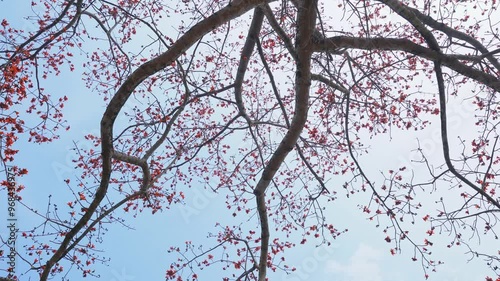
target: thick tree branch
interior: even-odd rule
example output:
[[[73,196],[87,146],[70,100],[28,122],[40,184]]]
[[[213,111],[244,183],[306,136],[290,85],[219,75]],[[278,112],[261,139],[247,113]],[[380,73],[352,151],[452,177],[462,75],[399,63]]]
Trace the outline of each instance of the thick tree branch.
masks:
[[[305,0],[298,9],[297,18],[297,35],[296,39],[297,59],[297,66],[295,76],[295,108],[293,117],[289,129],[264,169],[260,179],[254,190],[256,197],[259,216],[261,223],[261,255],[259,265],[259,281],[266,281],[266,274],[269,238],[269,227],[267,219],[267,207],[265,203],[265,192],[277,171],[290,151],[294,148],[307,120],[309,99],[309,91],[311,83],[311,58],[313,51],[312,37],[315,29],[317,2],[314,0]]]
[[[385,38],[364,38],[345,36],[335,36],[320,41],[315,45],[314,50],[317,52],[325,51],[323,52],[335,51],[341,48],[350,49],[376,50],[385,51],[398,51],[407,52],[429,60],[434,61],[439,59],[443,65],[463,75],[486,85],[496,91],[500,93],[500,80],[496,77],[492,75],[464,64],[454,57],[437,52],[429,48],[424,47],[413,42],[407,39]]]
[[[433,35],[414,14],[413,12],[396,0],[379,0],[387,5],[397,13],[413,25],[424,38],[431,49],[435,51],[438,55],[437,59],[434,60],[434,68],[438,84],[438,88],[440,108],[441,137],[443,145],[443,152],[446,164],[451,173],[478,193],[482,195],[489,202],[500,209],[500,202],[491,197],[484,189],[476,185],[456,170],[451,160],[448,134],[447,121],[446,89],[441,66],[443,56],[441,52],[440,47],[436,39]]]
[[[87,211],[76,224],[72,230],[67,233],[64,239],[59,247],[53,255],[47,262],[41,275],[40,281],[47,281],[52,268],[61,258],[63,258],[67,248],[73,239],[89,221],[105,196],[106,195],[112,170],[111,162],[113,151],[113,127],[116,119],[123,106],[137,86],[147,78],[168,66],[193,45],[198,40],[204,35],[214,29],[222,25],[230,20],[239,16],[265,1],[261,0],[237,0],[232,2],[227,6],[196,24],[173,44],[170,49],[157,57],[143,64],[130,75],[118,90],[111,100],[101,120],[101,146],[102,168],[100,184],[96,192],[93,200],[87,209]]]
[[[247,114],[243,101],[242,92],[243,92],[242,87],[244,79],[248,66],[250,59],[255,47],[256,41],[257,40],[261,29],[264,16],[261,8],[255,8],[252,22],[250,26],[246,40],[240,56],[240,59],[234,84],[235,98],[238,109],[241,116],[243,116],[249,125],[249,126],[253,123]]]
[[[446,34],[447,36],[461,40],[462,40],[468,43],[478,50],[499,72],[500,70],[500,64],[497,59],[493,55],[494,53],[489,51],[483,44],[476,39],[469,35],[465,33],[452,28],[447,25],[443,23],[439,22],[430,16],[424,14],[418,10],[413,8],[407,7],[407,9],[413,12],[415,16],[419,18],[423,23],[429,26]]]

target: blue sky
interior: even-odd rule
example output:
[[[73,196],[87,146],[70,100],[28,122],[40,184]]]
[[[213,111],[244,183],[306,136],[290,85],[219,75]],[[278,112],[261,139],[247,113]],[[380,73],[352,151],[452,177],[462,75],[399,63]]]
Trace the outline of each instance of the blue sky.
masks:
[[[181,245],[188,239],[198,244],[213,243],[206,238],[208,232],[215,231],[215,223],[226,218],[230,221],[230,213],[226,211],[223,194],[215,196],[202,190],[191,189],[186,191],[186,206],[173,205],[171,209],[152,215],[147,211],[127,221],[133,229],[129,229],[119,225],[112,225],[99,248],[104,251],[102,255],[111,259],[107,264],[94,267],[101,278],[95,280],[121,281],[163,280],[167,267],[177,256],[166,254],[170,245]],[[369,221],[355,204],[366,204],[367,196],[360,194],[348,199],[337,200],[328,210],[328,219],[339,229],[349,228],[348,233],[341,235],[329,249],[317,248],[312,244],[297,247],[289,251],[287,259],[299,269],[295,274],[287,275],[282,272],[270,273],[270,280],[367,281],[414,281],[425,280],[418,262],[411,262],[412,248],[406,245],[400,255],[393,256],[389,254],[390,245],[384,241],[385,235]],[[101,98],[87,90],[77,73],[64,73],[56,80],[47,81],[46,88],[58,95],[66,95],[70,98],[64,111],[71,128],[70,132],[62,135],[61,139],[50,144],[34,145],[21,140],[16,146],[20,151],[14,164],[29,168],[29,174],[18,181],[26,187],[22,194],[24,204],[39,210],[45,210],[50,195],[52,201],[62,205],[71,200],[72,194],[62,180],[76,177],[71,160],[75,156],[71,150],[74,142],[82,141],[84,134],[99,131],[98,124],[104,108]],[[395,132],[390,141],[387,136],[376,137],[369,142],[374,149],[362,162],[365,167],[377,167],[369,172],[375,175],[385,167],[393,167],[413,157],[410,151],[416,147],[415,134]],[[476,261],[467,263],[464,248],[448,249],[442,244],[434,248],[434,254],[446,262],[437,273],[431,273],[431,280],[450,281],[481,281],[488,273],[483,263]],[[0,3],[0,18],[8,18],[14,23],[23,23],[22,16],[29,12],[29,8],[14,0],[5,0]],[[19,229],[29,229],[39,221],[32,213],[18,205],[17,213]],[[428,152],[438,154],[435,145],[435,126],[419,133],[420,141],[426,143]],[[464,111],[461,104],[455,104],[455,109],[451,111],[460,123],[460,128],[468,127],[471,120],[461,115]],[[220,280],[221,272],[213,268],[200,273],[200,280]],[[81,273],[74,269],[67,277],[71,280],[80,280]],[[22,280],[37,280],[36,274],[29,272],[22,276]],[[2,207],[0,211],[0,221],[5,222],[6,209]],[[27,270],[19,260],[18,274]],[[0,228],[1,237],[7,236],[7,228]],[[0,195],[4,205],[6,195],[3,190]],[[498,243],[486,240],[482,243]],[[421,230],[425,231],[423,226],[417,226]],[[30,1],[21,1],[24,5]]]

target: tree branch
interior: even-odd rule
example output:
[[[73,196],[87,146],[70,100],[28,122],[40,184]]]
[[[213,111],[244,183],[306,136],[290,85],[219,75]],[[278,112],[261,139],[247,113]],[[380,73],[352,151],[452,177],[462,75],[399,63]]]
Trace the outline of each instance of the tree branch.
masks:
[[[352,49],[372,50],[391,51],[398,51],[407,52],[432,61],[440,60],[443,65],[463,75],[486,85],[496,91],[500,93],[500,81],[497,77],[462,63],[459,60],[452,56],[443,54],[417,44],[407,39],[387,38],[364,38],[345,36],[336,36],[319,41],[314,47],[314,52],[324,52],[335,51],[341,48]]]
[[[259,181],[254,190],[256,197],[259,216],[261,223],[261,255],[259,265],[259,281],[266,281],[266,275],[269,235],[269,228],[267,216],[267,208],[265,204],[265,192],[277,171],[290,151],[294,148],[307,120],[308,113],[309,93],[311,82],[311,58],[313,51],[312,37],[315,29],[316,17],[316,8],[317,2],[314,0],[305,0],[299,8],[297,15],[297,35],[296,39],[297,59],[297,66],[295,76],[295,108],[293,117],[289,129],[278,147],[265,167]]]
[[[238,17],[256,6],[265,2],[264,0],[237,0],[232,2],[227,6],[196,24],[174,43],[171,48],[162,54],[138,67],[124,82],[110,101],[102,118],[100,123],[101,133],[101,144],[102,170],[100,183],[93,200],[87,209],[87,211],[67,234],[59,247],[53,255],[47,262],[41,275],[40,281],[47,281],[52,268],[64,255],[68,246],[74,238],[88,222],[106,195],[112,170],[111,162],[113,151],[113,129],[114,123],[119,113],[126,102],[137,86],[139,86],[145,79],[168,66],[193,45],[198,40],[203,36],[212,30],[234,18]]]

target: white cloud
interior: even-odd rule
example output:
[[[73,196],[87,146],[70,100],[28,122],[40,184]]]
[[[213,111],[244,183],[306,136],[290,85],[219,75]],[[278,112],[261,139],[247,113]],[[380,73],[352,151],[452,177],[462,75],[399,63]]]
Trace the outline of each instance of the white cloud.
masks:
[[[383,280],[381,267],[382,257],[382,252],[368,245],[361,243],[358,247],[355,253],[350,258],[348,263],[345,263],[334,260],[329,261],[327,264],[327,271],[341,277],[340,280],[372,281],[379,281]]]

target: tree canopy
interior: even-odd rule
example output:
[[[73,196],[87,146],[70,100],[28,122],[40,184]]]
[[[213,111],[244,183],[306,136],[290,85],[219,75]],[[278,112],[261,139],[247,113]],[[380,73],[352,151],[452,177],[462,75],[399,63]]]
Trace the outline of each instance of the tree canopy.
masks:
[[[207,230],[208,240],[204,248],[192,244],[168,245],[168,241],[157,241],[176,257],[165,269],[165,279],[196,280],[205,267],[219,268],[222,280],[267,280],[269,272],[284,271],[294,275],[295,267],[286,263],[287,250],[301,244],[329,245],[347,230],[338,227],[329,209],[342,199],[359,206],[359,213],[341,216],[365,216],[383,232],[392,255],[398,255],[403,248],[413,250],[412,260],[421,262],[424,279],[443,262],[432,252],[435,236],[444,235],[450,247],[463,247],[466,258],[485,260],[485,279],[500,279],[500,244],[485,246],[479,242],[498,240],[498,216],[500,208],[498,123],[500,82],[499,4],[494,0],[446,0],[440,1],[380,0],[334,1],[300,0],[169,1],[163,0],[32,0],[32,13],[22,21],[13,21],[5,15],[0,28],[0,139],[2,164],[6,175],[1,184],[21,209],[25,208],[41,218],[42,223],[17,231],[16,258],[40,275],[40,280],[63,278],[70,267],[86,276],[98,275],[93,266],[103,261],[99,246],[109,225],[126,224],[143,212],[170,212],[173,205],[184,205],[192,189],[223,195],[228,219]],[[46,86],[61,83],[63,74],[71,71],[84,80],[88,94],[100,97],[100,114],[95,133],[79,135],[73,148],[75,176],[61,179],[61,191],[73,197],[69,202],[50,202],[44,211],[24,203],[22,197],[38,187],[11,183],[14,177],[20,182],[31,170],[16,158],[27,142],[40,147],[72,132],[64,106],[73,99],[71,87],[64,96],[47,91]],[[411,156],[393,154],[389,148],[377,163],[366,158],[380,149],[400,145],[404,134],[418,137],[418,144]],[[2,237],[0,260],[9,261],[9,236]],[[1,263],[8,278],[23,277],[12,265]],[[464,106],[470,110],[457,119],[456,106]],[[384,167],[392,158],[401,160],[399,165]],[[437,136],[428,136],[429,128],[438,128]],[[415,225],[425,226],[425,231],[416,231]]]

